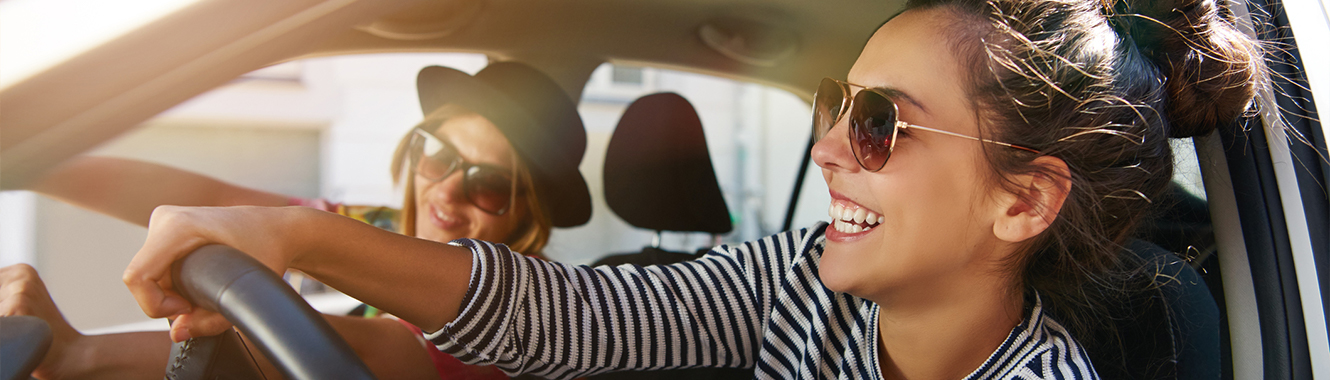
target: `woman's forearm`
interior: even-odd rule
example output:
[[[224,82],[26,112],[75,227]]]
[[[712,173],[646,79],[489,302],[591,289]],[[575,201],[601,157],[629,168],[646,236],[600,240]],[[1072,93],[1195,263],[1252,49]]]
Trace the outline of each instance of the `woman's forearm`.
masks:
[[[308,213],[316,222],[298,224],[303,236],[295,240],[305,242],[305,246],[297,249],[298,255],[292,262],[292,267],[304,271],[324,283],[416,325],[427,331],[434,331],[456,318],[468,288],[471,271],[471,250],[388,232],[351,219],[325,213],[321,215]]]
[[[249,254],[278,274],[289,268],[299,269],[331,286],[427,330],[437,330],[457,316],[469,284],[472,257],[469,250],[392,233],[343,216],[303,207],[252,207],[196,208],[163,206],[154,210],[144,245],[127,267],[123,279],[146,314],[151,317],[185,316],[173,323],[171,338],[178,341],[193,336],[214,335],[228,325],[219,315],[192,308],[183,298],[167,290],[171,285],[170,273],[172,263],[206,244],[223,244]]]
[[[152,210],[159,205],[202,206],[233,206],[237,205],[286,206],[289,197],[234,185],[193,172],[147,162],[109,157],[79,157],[61,165],[32,185],[29,189],[71,204],[141,225],[147,225]]]
[[[161,331],[125,333],[83,336],[70,345],[59,363],[51,363],[49,371],[35,373],[39,378],[50,379],[161,379],[164,375],[171,348],[171,342],[167,334]]]
[[[425,342],[422,337],[406,327],[399,321],[388,318],[368,318],[324,315],[328,322],[342,337],[379,379],[438,379],[440,375],[436,370],[428,352],[437,349]]]
[[[164,376],[171,349],[171,342],[166,332],[159,331],[82,336],[70,346],[60,363],[51,363],[50,369],[34,374],[43,379],[160,379]],[[427,351],[435,348],[424,344],[421,338],[395,320],[384,318],[363,318],[325,315],[328,321],[378,377],[386,379],[438,378]],[[261,354],[255,357],[266,376],[280,376],[280,372]]]

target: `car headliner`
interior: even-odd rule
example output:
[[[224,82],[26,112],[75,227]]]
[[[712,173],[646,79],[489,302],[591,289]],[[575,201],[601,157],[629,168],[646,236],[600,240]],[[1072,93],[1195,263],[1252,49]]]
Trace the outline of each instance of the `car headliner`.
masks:
[[[834,1],[778,0],[575,0],[553,1],[490,0],[300,0],[294,1],[238,0],[198,2],[0,90],[0,186],[17,187],[59,162],[117,136],[170,107],[254,69],[279,62],[308,57],[382,52],[478,52],[499,60],[516,60],[532,64],[553,76],[575,99],[593,70],[603,62],[636,63],[709,74],[773,85],[808,99],[821,76],[844,77],[870,33],[903,5],[901,1],[840,0]],[[733,33],[707,43],[700,32],[706,26]],[[743,50],[755,47],[764,61],[743,60]],[[761,55],[773,47],[793,54]],[[724,55],[715,45],[735,47]]]

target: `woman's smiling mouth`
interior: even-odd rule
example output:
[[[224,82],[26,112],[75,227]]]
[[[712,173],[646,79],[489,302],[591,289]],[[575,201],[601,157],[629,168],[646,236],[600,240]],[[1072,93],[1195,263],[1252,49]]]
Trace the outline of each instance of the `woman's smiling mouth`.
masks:
[[[829,215],[832,219],[832,228],[839,232],[847,234],[855,234],[870,231],[876,226],[885,221],[885,217],[877,213],[845,200],[833,200],[829,208]]]
[[[430,213],[430,221],[438,228],[442,230],[449,230],[459,226],[462,222],[456,217],[443,212],[437,207],[433,205],[429,205],[428,209]]]

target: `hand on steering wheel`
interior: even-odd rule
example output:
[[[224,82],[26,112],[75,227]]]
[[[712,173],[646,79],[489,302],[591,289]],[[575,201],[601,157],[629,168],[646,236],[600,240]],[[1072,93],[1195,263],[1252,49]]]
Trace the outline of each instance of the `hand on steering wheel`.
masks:
[[[345,341],[332,328],[322,316],[316,312],[286,283],[256,260],[237,250],[218,245],[209,245],[200,248],[174,264],[172,272],[180,292],[199,308],[218,311],[250,339],[289,379],[374,379],[373,375]],[[173,363],[187,354],[188,340],[184,345],[176,344]],[[176,371],[174,364],[168,367],[168,378]]]
[[[217,313],[194,307],[177,293],[171,272],[171,263],[208,244],[224,244],[257,257],[264,266],[276,273],[283,273],[292,259],[282,256],[289,253],[282,246],[287,227],[283,223],[293,215],[298,216],[303,212],[323,212],[301,207],[279,208],[253,207],[186,207],[160,206],[154,210],[144,245],[127,267],[123,279],[147,316],[155,318],[175,317],[170,334],[173,341],[180,342],[194,336],[212,336],[226,330],[232,324]]]
[[[71,358],[70,349],[79,346],[78,341],[85,337],[73,328],[61,314],[48,292],[45,285],[34,268],[26,264],[17,264],[0,268],[0,316],[13,316],[24,315],[39,317],[49,325],[53,339],[45,357],[31,376],[39,378],[57,378],[75,371],[82,361]]]

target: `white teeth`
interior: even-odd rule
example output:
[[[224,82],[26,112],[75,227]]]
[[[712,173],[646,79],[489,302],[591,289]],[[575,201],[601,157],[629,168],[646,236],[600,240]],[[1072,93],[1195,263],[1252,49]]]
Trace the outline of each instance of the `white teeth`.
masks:
[[[453,219],[439,210],[435,209],[433,212],[434,216],[440,220],[445,221],[452,221]]]
[[[849,223],[849,222],[842,220],[836,220],[832,223],[832,227],[838,231],[844,233],[850,233],[850,234],[863,232],[868,231],[872,229],[871,227],[867,228],[862,227],[858,225]]]
[[[833,221],[832,225],[836,230],[847,233],[856,233],[870,230],[875,226],[884,222],[886,217],[877,214],[864,208],[845,205],[834,201],[829,207],[828,212]],[[858,224],[866,224],[866,226],[862,226]]]

